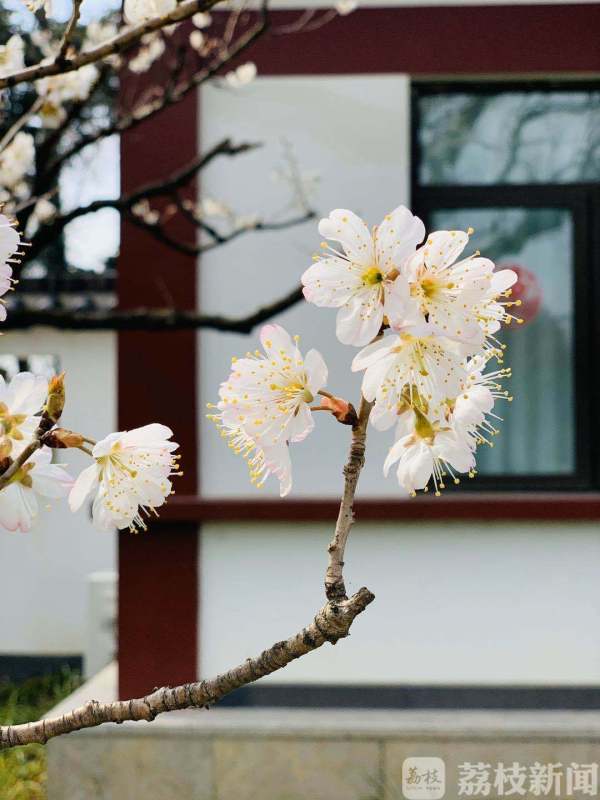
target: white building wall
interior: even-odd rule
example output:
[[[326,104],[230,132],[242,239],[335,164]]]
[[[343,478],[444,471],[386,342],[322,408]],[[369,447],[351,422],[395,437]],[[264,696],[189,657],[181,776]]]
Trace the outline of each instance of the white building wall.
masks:
[[[251,232],[202,256],[199,277],[199,305],[205,312],[242,316],[292,291],[319,248],[318,217],[337,207],[349,207],[375,224],[391,209],[409,200],[409,81],[402,75],[312,77],[265,77],[236,93],[212,86],[203,87],[200,104],[200,143],[204,150],[228,136],[236,142],[260,142],[260,148],[235,158],[217,159],[202,174],[202,195],[227,203],[241,216],[257,214],[267,221],[293,219],[303,212],[293,204],[293,186],[277,176],[289,167],[285,155],[291,153],[301,178],[308,183],[307,197],[318,218],[279,232]],[[291,332],[300,335],[302,349],[318,348],[329,366],[328,390],[351,399],[359,397],[360,377],[349,370],[355,351],[335,340],[335,311],[300,303],[276,319]],[[336,495],[348,432],[328,417],[319,419],[320,457],[314,458],[314,438],[294,448],[294,496]],[[201,415],[200,448],[201,494],[212,497],[257,496],[249,482],[244,462],[226,449],[210,421]],[[216,398],[219,383],[225,378],[232,357],[256,348],[256,337],[202,330],[199,340],[200,407]],[[362,489],[369,494],[394,494],[392,481],[386,485],[380,479],[380,470],[366,471]],[[384,436],[373,440],[374,460],[383,461],[388,446]],[[261,491],[268,496],[278,497],[278,486],[270,481]]]
[[[48,655],[83,652],[88,599],[87,575],[98,570],[113,570],[116,562],[115,535],[94,530],[85,509],[73,516],[64,501],[54,501],[51,510],[41,509],[39,523],[28,534],[0,532],[0,654]],[[31,354],[59,356],[60,368],[66,370],[67,404],[63,419],[64,426],[98,439],[116,428],[116,334],[108,332],[79,333],[37,329],[24,332],[8,332],[0,338],[0,353],[21,356]],[[73,475],[90,462],[83,453],[64,451],[57,460],[68,464]]]
[[[269,680],[276,682],[488,684],[572,684],[600,682],[599,585],[600,532],[595,524],[459,522],[363,524],[358,521],[347,554],[348,589],[366,585],[376,593],[376,602],[356,622],[349,640],[299,660]],[[200,140],[204,150],[225,136],[264,143],[260,149],[244,156],[216,161],[202,175],[203,194],[230,204],[238,214],[257,213],[270,220],[283,209],[290,190],[271,179],[281,157],[281,137],[290,142],[301,172],[319,172],[320,180],[310,200],[319,215],[339,206],[352,208],[374,224],[395,205],[408,202],[409,130],[408,80],[401,76],[330,76],[315,78],[262,78],[238,93],[208,86],[201,91]],[[332,532],[332,524],[204,524],[200,544],[200,674],[207,676],[230,667],[307,624],[322,603],[326,547]],[[283,232],[247,234],[201,258],[199,305],[206,311],[242,316],[294,287],[320,244],[315,221]],[[317,419],[317,432],[293,449],[294,497],[338,496],[349,432],[329,419]],[[354,351],[335,342],[335,312],[302,304],[277,317],[293,333],[301,333],[303,348],[318,347],[330,366],[330,391],[357,398],[359,382],[348,370]],[[200,444],[202,495],[213,498],[256,497],[241,459],[230,453],[211,425],[203,420]],[[257,337],[205,332],[200,335],[200,399],[215,400],[219,383],[226,376],[230,357],[255,349]],[[388,436],[372,432],[359,495],[382,498],[399,495],[395,481],[383,482],[380,466],[389,445]],[[261,491],[276,502],[277,482]]]
[[[600,559],[600,530],[595,523],[576,524],[476,522],[359,524],[353,528],[346,554],[346,582],[349,592],[365,585],[377,595],[372,605],[355,621],[350,637],[334,647],[327,645],[265,680],[275,683],[534,685],[598,684],[600,680],[600,585],[598,578]],[[308,624],[324,600],[323,583],[327,546],[334,528],[332,524],[209,524],[202,526],[200,572],[200,674],[208,677],[231,667]]]

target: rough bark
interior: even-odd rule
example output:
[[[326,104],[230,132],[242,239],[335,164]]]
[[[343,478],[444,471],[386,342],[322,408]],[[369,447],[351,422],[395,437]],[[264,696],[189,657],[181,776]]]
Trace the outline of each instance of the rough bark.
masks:
[[[165,331],[207,329],[248,334],[257,326],[302,301],[302,287],[295,287],[289,293],[243,317],[232,317],[166,308],[162,309],[143,308],[127,310],[112,309],[108,310],[30,309],[11,312],[2,327],[9,330],[26,329],[36,326],[49,326],[64,330],[100,330],[164,332]]]
[[[137,45],[143,36],[166,27],[172,24],[182,22],[197,13],[208,11],[221,0],[183,0],[174,10],[167,14],[152,19],[134,27],[128,27],[113,38],[95,48],[67,57],[65,53],[59,58],[49,62],[41,62],[0,78],[0,89],[11,87],[25,82],[32,82],[45,77],[62,74],[76,70],[86,65],[95,63],[112,55],[123,53]]]
[[[86,728],[95,727],[108,722],[118,723],[143,720],[152,721],[158,714],[168,711],[210,706],[232,691],[285,667],[291,662],[319,648],[326,642],[334,644],[340,639],[346,637],[354,620],[374,600],[374,596],[365,586],[349,598],[346,594],[343,576],[344,551],[353,520],[353,503],[360,472],[363,466],[368,420],[372,404],[361,398],[358,419],[352,430],[352,439],[348,460],[344,469],[344,489],[334,536],[328,549],[329,559],[325,581],[327,601],[308,626],[286,640],[277,642],[256,657],[247,659],[241,664],[211,680],[204,680],[173,687],[163,687],[141,698],[102,704],[94,700],[62,716],[19,725],[0,726],[0,750],[32,743],[44,744],[51,738]],[[38,448],[48,430],[48,422],[53,423],[57,419],[50,419],[45,411],[35,436]],[[8,469],[0,481],[8,475]]]
[[[320,647],[326,642],[336,643],[339,639],[347,636],[353,621],[375,597],[367,588],[362,588],[349,599],[338,602],[330,601],[320,609],[311,623],[289,639],[277,642],[258,656],[248,659],[236,667],[212,679],[190,683],[171,688],[163,687],[142,698],[103,704],[93,700],[63,716],[25,724],[0,727],[0,749],[33,743],[45,744],[51,738],[85,728],[95,727],[108,722],[119,723],[127,721],[152,720],[159,714],[169,711],[210,706],[232,691],[253,682],[284,667],[294,660]]]
[[[364,464],[367,426],[372,404],[362,397],[359,409],[358,421],[353,428],[351,445],[348,460],[344,468],[344,489],[333,539],[328,547],[329,561],[325,578],[325,587],[326,595],[329,600],[338,600],[347,598],[343,574],[345,548],[354,519],[353,504],[359,477]]]

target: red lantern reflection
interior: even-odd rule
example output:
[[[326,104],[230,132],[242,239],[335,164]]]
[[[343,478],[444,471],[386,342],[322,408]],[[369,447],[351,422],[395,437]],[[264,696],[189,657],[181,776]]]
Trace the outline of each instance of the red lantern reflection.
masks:
[[[523,320],[523,324],[528,324],[538,315],[542,302],[542,289],[539,281],[536,275],[530,270],[518,264],[506,264],[498,265],[498,269],[511,269],[517,274],[518,280],[512,288],[511,300],[521,300],[521,306],[512,309],[514,314]]]

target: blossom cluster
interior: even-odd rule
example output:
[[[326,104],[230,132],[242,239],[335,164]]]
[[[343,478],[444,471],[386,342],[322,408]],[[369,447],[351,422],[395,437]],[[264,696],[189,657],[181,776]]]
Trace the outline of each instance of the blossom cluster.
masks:
[[[461,474],[476,475],[476,449],[483,444],[492,446],[501,419],[493,410],[498,399],[512,400],[502,382],[511,372],[503,366],[503,347],[495,337],[503,323],[520,322],[510,311],[519,301],[509,300],[517,276],[511,269],[496,270],[494,263],[477,252],[464,256],[472,231],[437,231],[427,235],[422,221],[401,205],[372,230],[350,210],[337,209],[319,223],[319,233],[327,240],[302,278],[305,299],[318,307],[338,308],[336,334],[341,343],[362,348],[352,361],[352,371],[363,373],[362,395],[371,405],[370,423],[380,432],[394,428],[394,439],[382,469],[386,476],[394,465],[398,483],[408,495],[431,487],[438,495],[448,480],[459,483]],[[312,410],[333,410],[333,396],[324,391],[328,371],[320,355],[312,349],[304,359],[293,339],[278,325],[264,327],[260,337],[264,350],[234,361],[229,378],[221,385],[219,401],[210,415],[234,451],[247,458],[253,482],[260,486],[269,474],[279,477],[282,496],[291,490],[290,444],[303,439],[313,428]],[[320,405],[310,406],[321,395]]]
[[[152,424],[128,431],[113,433],[95,444],[90,452],[83,444],[90,440],[72,432],[50,427],[42,441],[49,442],[29,452],[35,437],[39,438],[41,421],[51,408],[54,388],[62,386],[62,377],[51,379],[50,384],[44,377],[23,371],[7,382],[0,375],[0,462],[2,466],[2,476],[15,466],[5,486],[0,489],[0,526],[10,531],[29,532],[39,513],[38,498],[53,499],[68,497],[70,509],[75,512],[88,500],[92,500],[93,523],[100,529],[128,528],[133,531],[146,528],[145,517],[154,514],[172,492],[171,476],[177,473],[178,457],[173,455],[178,445],[171,440],[172,431],[164,425]],[[52,448],[78,447],[90,455],[94,461],[74,480],[62,464],[53,463],[52,452]]]

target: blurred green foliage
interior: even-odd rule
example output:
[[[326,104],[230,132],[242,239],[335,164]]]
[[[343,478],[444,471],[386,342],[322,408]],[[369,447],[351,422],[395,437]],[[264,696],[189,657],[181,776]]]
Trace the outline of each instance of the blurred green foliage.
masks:
[[[37,678],[32,678],[19,685],[0,681],[0,724],[16,724],[36,720],[77,688],[81,682],[79,674],[68,670],[64,670],[59,673]],[[5,800],[45,800],[46,768],[46,749],[40,745],[29,745],[0,752],[0,799]]]

